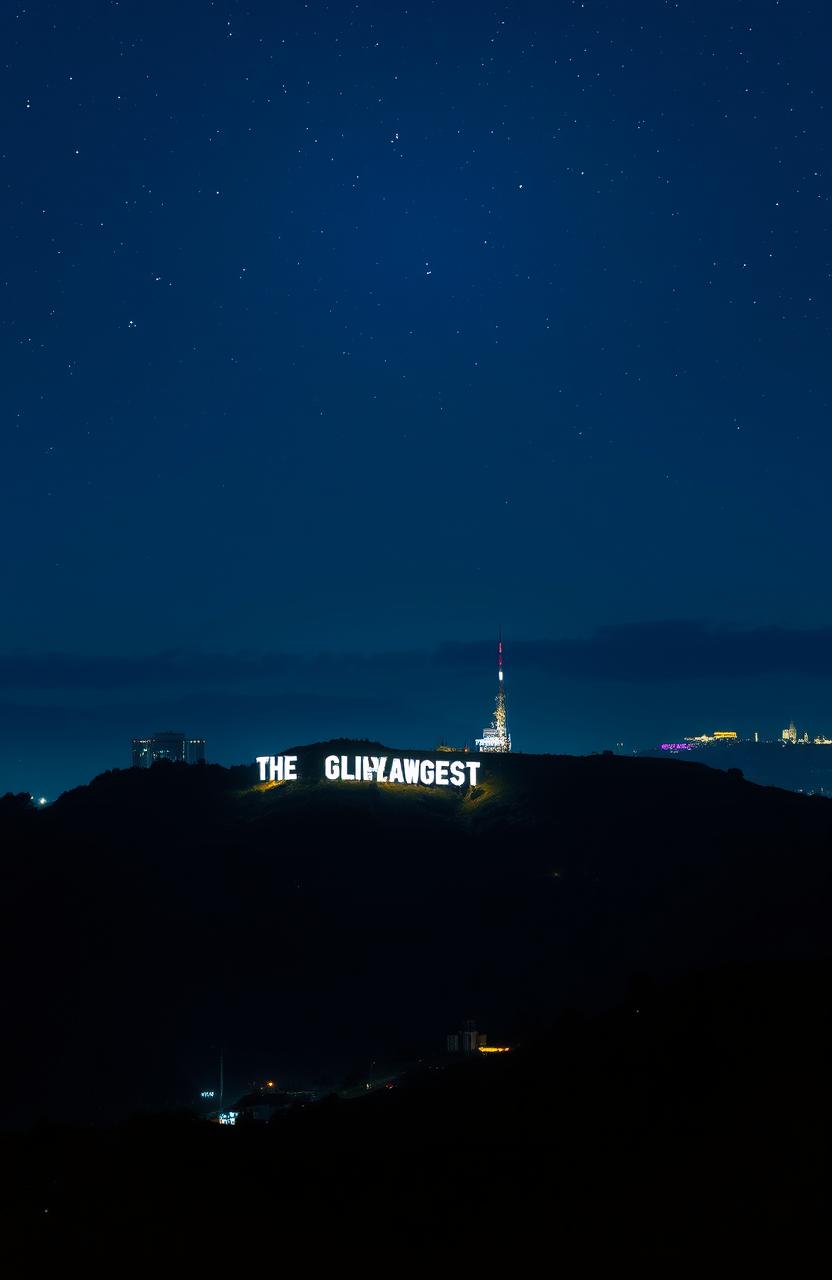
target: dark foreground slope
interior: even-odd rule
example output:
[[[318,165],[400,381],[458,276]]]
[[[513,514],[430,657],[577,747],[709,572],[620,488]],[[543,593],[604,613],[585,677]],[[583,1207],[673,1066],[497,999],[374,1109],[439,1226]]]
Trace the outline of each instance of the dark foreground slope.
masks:
[[[566,1015],[545,1038],[505,1056],[415,1072],[392,1089],[347,1102],[334,1097],[278,1117],[268,1126],[226,1129],[184,1116],[149,1117],[114,1129],[56,1129],[0,1136],[0,1226],[7,1258],[22,1250],[32,1267],[47,1261],[105,1263],[110,1275],[126,1263],[231,1264],[235,1275],[273,1255],[285,1267],[300,1252],[304,1273],[328,1260],[342,1269],[379,1263],[402,1271],[417,1263],[442,1276],[459,1263],[488,1273],[500,1262],[514,1274],[579,1262],[581,1275],[603,1261],[613,1274],[627,1274],[634,1263],[656,1263],[663,1275],[750,1273],[805,1274],[825,1251],[829,1128],[826,975],[812,964],[725,968],[660,989],[642,980],[622,1008],[590,1019]]]
[[[523,1039],[548,1026],[566,1006],[595,1011],[624,1000],[634,974],[661,981],[726,964],[813,965],[825,957],[832,805],[825,801],[755,787],[730,774],[666,761],[516,756],[485,761],[482,786],[467,792],[310,782],[259,790],[251,771],[171,766],[106,774],[38,814],[7,800],[0,815],[3,866],[4,1028],[12,1074],[1,1099],[6,1124],[38,1119],[110,1120],[137,1108],[188,1104],[202,1087],[215,1087],[219,1049],[224,1046],[229,1095],[267,1074],[296,1087],[369,1071],[372,1058],[408,1059],[439,1047],[463,1017],[473,1016],[492,1039]]]

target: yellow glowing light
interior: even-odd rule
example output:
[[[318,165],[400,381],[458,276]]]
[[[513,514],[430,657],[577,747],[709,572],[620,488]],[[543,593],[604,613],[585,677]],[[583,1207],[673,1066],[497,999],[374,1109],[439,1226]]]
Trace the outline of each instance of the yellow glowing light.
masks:
[[[478,1051],[485,1054],[496,1053],[505,1053],[510,1051],[510,1046],[490,1046],[482,1045],[478,1047]]]

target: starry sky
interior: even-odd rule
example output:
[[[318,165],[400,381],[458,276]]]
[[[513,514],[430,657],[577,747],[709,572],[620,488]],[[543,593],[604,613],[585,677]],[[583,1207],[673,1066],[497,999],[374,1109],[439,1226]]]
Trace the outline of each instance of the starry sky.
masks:
[[[350,732],[415,746],[473,738],[491,714],[495,631],[504,630],[511,730],[525,750],[591,750],[719,727],[777,732],[792,715],[832,733],[832,666],[827,595],[830,438],[830,9],[820,2],[757,0],[345,3],[250,0],[31,0],[0,11],[3,265],[0,277],[3,604],[0,646],[0,789],[56,790],[126,761],[128,738],[174,723],[209,739],[209,756],[228,763],[324,735]]]

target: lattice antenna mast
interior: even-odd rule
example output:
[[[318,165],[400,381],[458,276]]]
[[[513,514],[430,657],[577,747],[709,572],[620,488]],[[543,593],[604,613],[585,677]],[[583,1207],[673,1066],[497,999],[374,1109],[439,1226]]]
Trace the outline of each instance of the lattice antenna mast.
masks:
[[[503,653],[501,633],[500,629],[498,641],[498,688],[495,712],[495,724],[501,739],[505,744],[507,738],[505,694],[503,664]],[[502,750],[508,750],[508,746],[503,745]]]
[[[476,739],[477,750],[484,752],[511,752],[511,740],[507,727],[504,681],[502,636],[501,629],[498,635],[497,657],[498,677],[498,688],[493,719],[491,724],[486,726],[481,737]]]

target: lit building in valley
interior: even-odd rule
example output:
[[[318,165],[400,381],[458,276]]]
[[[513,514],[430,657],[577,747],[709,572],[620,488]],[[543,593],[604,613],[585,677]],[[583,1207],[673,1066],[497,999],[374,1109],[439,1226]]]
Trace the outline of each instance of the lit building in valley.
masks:
[[[475,1023],[472,1019],[466,1019],[460,1031],[449,1034],[446,1038],[446,1045],[448,1053],[474,1053],[486,1045],[487,1041],[486,1035],[477,1031]]]
[[[455,1054],[486,1054],[505,1053],[510,1051],[510,1047],[505,1045],[488,1045],[486,1035],[478,1031],[473,1020],[468,1019],[463,1024],[462,1028],[457,1032],[450,1033],[446,1038],[446,1049],[448,1053]]]
[[[167,730],[158,732],[149,738],[134,738],[131,742],[131,766],[139,768],[148,768],[157,761],[164,760],[193,764],[205,762],[205,739],[190,738],[180,731]]]
[[[485,727],[481,738],[476,739],[477,750],[481,752],[501,752],[506,753],[511,751],[511,739],[507,727],[503,664],[503,654],[501,635],[498,641],[498,688],[493,719],[491,724]]]

